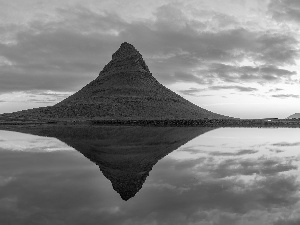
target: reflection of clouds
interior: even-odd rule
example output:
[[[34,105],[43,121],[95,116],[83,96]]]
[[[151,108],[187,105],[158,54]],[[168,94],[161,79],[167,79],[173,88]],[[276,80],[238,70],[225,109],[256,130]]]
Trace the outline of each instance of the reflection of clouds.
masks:
[[[218,151],[209,153],[210,155],[217,156],[239,156],[244,155],[257,153],[259,151],[255,150],[250,150],[244,149],[246,150],[241,150],[237,152],[226,152]]]
[[[186,191],[188,191],[191,189],[187,187],[177,187],[177,186],[166,183],[154,183],[152,184],[151,184],[144,185],[148,187],[148,188],[161,189],[170,190],[178,192],[180,194]]]
[[[297,180],[298,176],[293,175],[298,168],[295,164],[297,163],[297,157],[278,156],[274,155],[272,158],[262,155],[263,152],[268,154],[269,151],[263,150],[268,148],[268,145],[264,144],[259,149],[247,148],[231,152],[213,151],[204,148],[198,151],[194,146],[181,149],[179,151],[186,151],[190,153],[194,153],[194,157],[179,160],[171,154],[166,158],[159,162],[151,173],[148,182],[152,184],[161,185],[161,187],[154,189],[147,185],[144,187],[157,199],[166,200],[166,204],[160,202],[155,211],[161,215],[161,223],[170,223],[170,217],[177,214],[178,221],[172,221],[172,224],[193,224],[193,221],[197,221],[197,224],[260,224],[273,224],[282,213],[294,208],[299,201],[299,184]],[[178,197],[180,188],[185,189],[184,195]],[[160,177],[160,182],[155,181],[155,176]],[[179,221],[184,215],[187,220]],[[173,188],[162,188],[169,185]],[[246,157],[251,154],[251,158]]]
[[[251,154],[254,154],[258,152],[257,150],[248,149],[240,150],[236,152],[232,152],[218,151],[214,151],[201,149],[197,146],[199,148],[191,147],[186,147],[179,150],[182,152],[186,152],[192,154],[197,154],[201,153],[208,154],[214,156],[239,156]],[[207,147],[213,147],[211,146],[204,146]]]
[[[4,210],[12,210],[14,211],[17,207],[17,202],[18,202],[16,197],[5,197],[0,199],[0,206],[1,212],[0,210],[0,215],[2,214],[1,211]],[[3,217],[0,217],[0,219],[1,218]],[[0,220],[1,223],[1,219]]]
[[[0,130],[0,151],[12,151],[35,152],[41,152],[64,151],[73,151],[75,150],[64,143],[60,141],[55,138],[43,137],[15,132],[7,131]]]
[[[282,162],[278,159],[271,159],[260,158],[256,159],[228,159],[223,161],[216,166],[211,164],[209,165],[205,165],[206,168],[209,168],[209,172],[215,176],[220,178],[241,175],[248,175],[259,174],[264,176],[271,175],[275,175],[280,172],[283,172],[291,170],[296,170],[298,166],[292,165],[292,161]]]
[[[207,153],[207,151],[199,149],[200,148],[189,147],[185,147],[187,148],[183,148],[178,151],[185,152],[192,154]]]
[[[172,152],[155,165],[141,190],[137,193],[135,197],[126,202],[122,201],[119,196],[113,189],[110,182],[102,175],[97,167],[88,160],[85,161],[74,155],[78,152],[54,152],[46,154],[29,154],[25,152],[18,152],[0,151],[0,171],[8,170],[15,177],[0,187],[0,224],[6,224],[18,215],[24,216],[16,221],[25,224],[84,224],[88,225],[97,224],[117,225],[164,224],[180,225],[184,224],[217,225],[250,225],[257,224],[292,225],[300,223],[295,209],[300,209],[299,194],[299,185],[297,169],[298,158],[280,154],[262,155],[265,153],[270,154],[269,150],[263,151],[271,145],[266,145],[262,148],[253,149],[246,145],[241,148],[223,152],[218,148],[196,150],[198,145]],[[174,154],[186,151],[194,154],[189,158],[175,158]],[[18,200],[18,205],[8,200],[3,200],[7,207],[1,208],[1,201],[6,198]],[[2,223],[1,218],[8,218],[6,223]],[[3,175],[3,180],[7,180],[8,176]],[[228,143],[228,149],[233,144]],[[295,212],[293,217],[290,212]]]
[[[117,210],[112,206],[107,207],[107,210],[99,210],[101,204],[108,205],[112,195],[108,194],[105,196],[101,195],[106,189],[111,188],[109,182],[104,177],[98,181],[99,173],[99,169],[92,163],[77,152],[53,152],[45,154],[30,154],[26,152],[17,152],[5,151],[0,153],[0,174],[14,174],[13,178],[3,176],[3,181],[0,179],[0,195],[0,224],[85,224],[100,224],[95,221],[89,222],[89,216],[93,217],[100,215],[105,216],[108,212],[112,213]],[[90,209],[98,209],[97,213]]]
[[[153,208],[160,218],[160,223],[181,224],[192,224],[192,221],[199,221],[200,214],[204,225],[212,221],[216,224],[256,224],[252,221],[257,221],[267,215],[272,215],[274,208],[278,211],[285,207],[291,207],[299,200],[297,195],[299,186],[295,176],[275,174],[275,170],[272,176],[256,176],[255,179],[243,181],[237,172],[230,177],[224,178],[220,175],[215,175],[202,158],[201,162],[194,160],[189,160],[190,166],[189,168],[186,161],[179,162],[175,160],[168,159],[164,159],[164,163],[159,163],[157,168],[151,172],[149,179],[145,182],[150,184],[145,186],[144,193],[149,195],[148,204],[153,205]],[[266,158],[264,163],[262,158],[258,165],[270,166],[271,168],[276,160],[271,161]],[[174,217],[179,218],[186,217],[185,221],[170,223],[170,217]],[[181,188],[185,189],[184,195],[180,196],[178,192]],[[170,184],[173,188],[162,188]],[[154,188],[154,184],[162,186],[159,188]],[[160,183],[155,178],[156,176],[160,178]],[[259,218],[256,217],[258,213],[261,213]],[[218,164],[224,164],[223,161]],[[184,166],[179,165],[184,163]]]
[[[8,177],[0,176],[0,187],[7,185],[7,184],[15,179],[15,177],[10,176]]]

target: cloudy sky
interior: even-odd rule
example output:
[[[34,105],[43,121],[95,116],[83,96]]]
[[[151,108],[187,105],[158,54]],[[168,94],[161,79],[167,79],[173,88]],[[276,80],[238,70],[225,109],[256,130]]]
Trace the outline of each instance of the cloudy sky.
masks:
[[[300,62],[299,58],[300,24],[300,1],[296,0],[137,0],[89,0],[85,1],[73,0],[60,1],[30,0],[0,0],[0,113],[55,104],[81,88],[95,78],[106,64],[110,61],[112,55],[124,41],[131,43],[139,50],[154,76],[161,83],[199,106],[218,113],[241,118],[286,117],[300,111]]]

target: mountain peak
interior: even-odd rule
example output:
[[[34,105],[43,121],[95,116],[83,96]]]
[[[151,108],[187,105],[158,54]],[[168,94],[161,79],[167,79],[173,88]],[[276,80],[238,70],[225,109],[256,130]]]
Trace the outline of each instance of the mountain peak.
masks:
[[[103,69],[100,73],[101,74],[100,78],[109,74],[113,74],[119,72],[135,72],[133,71],[140,72],[145,72],[150,74],[149,68],[148,67],[143,59],[142,55],[139,52],[134,46],[126,42],[122,43],[118,50],[112,55],[112,59]]]
[[[119,48],[112,56],[112,58],[113,60],[118,59],[123,59],[131,56],[136,55],[140,57],[141,57],[141,54],[137,51],[135,47],[127,42],[123,42]]]

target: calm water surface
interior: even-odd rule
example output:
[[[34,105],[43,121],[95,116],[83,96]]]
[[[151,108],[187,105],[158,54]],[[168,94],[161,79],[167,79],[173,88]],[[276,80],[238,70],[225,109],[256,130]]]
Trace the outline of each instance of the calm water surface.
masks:
[[[163,128],[141,128],[137,131],[129,130],[118,133],[117,127],[112,131],[105,131],[103,127],[101,131],[107,135],[100,140],[97,135],[90,139],[86,136],[74,137],[63,134],[46,137],[8,131],[0,130],[0,224],[45,224],[49,225],[80,224],[84,225],[101,224],[126,224],[130,225],[153,224],[176,224],[231,225],[235,224],[248,225],[256,224],[293,225],[300,224],[300,174],[299,170],[300,148],[300,129],[230,128],[208,129],[201,130],[178,128],[171,129]],[[106,138],[111,136],[109,132],[113,132],[114,138]],[[130,139],[130,132],[136,132]]]

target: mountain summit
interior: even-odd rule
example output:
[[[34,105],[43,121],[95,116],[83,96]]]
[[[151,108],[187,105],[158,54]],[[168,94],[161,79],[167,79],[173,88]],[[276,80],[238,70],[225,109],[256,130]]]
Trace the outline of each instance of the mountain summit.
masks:
[[[114,73],[121,72],[130,72],[135,71],[150,73],[150,72],[140,53],[136,50],[134,46],[126,42],[122,43],[119,49],[112,55],[112,59],[104,68],[100,73],[98,78],[101,78],[101,76]]]
[[[158,120],[163,119],[190,119],[213,118],[226,118],[224,116],[210,112],[193,104],[167,88],[158,82],[152,75],[142,56],[133,45],[123,42],[120,47],[112,56],[112,60],[105,66],[96,79],[92,81],[80,90],[54,106],[24,111],[20,114],[33,118],[37,117],[39,118],[76,119],[118,119],[124,120],[129,119],[140,119],[147,120],[154,119]]]

